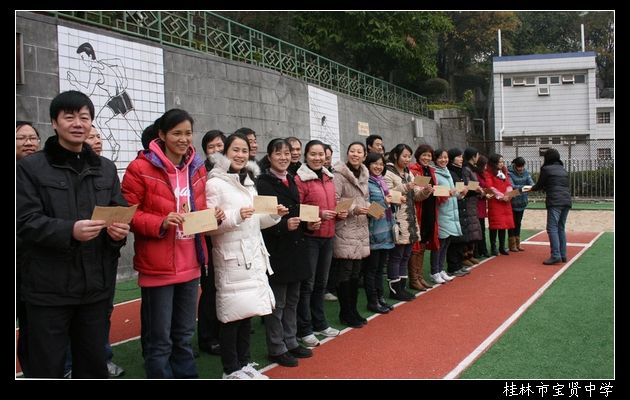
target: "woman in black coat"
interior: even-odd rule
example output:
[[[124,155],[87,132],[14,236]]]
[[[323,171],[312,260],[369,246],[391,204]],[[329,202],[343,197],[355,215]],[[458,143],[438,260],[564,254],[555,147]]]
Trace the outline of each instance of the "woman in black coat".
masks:
[[[532,187],[531,191],[542,190],[546,192],[546,197],[547,219],[546,228],[549,238],[551,250],[551,257],[543,262],[543,264],[548,265],[556,264],[562,262],[566,262],[567,258],[565,226],[569,211],[572,206],[568,174],[562,163],[558,150],[551,148],[545,151],[544,160],[537,183]]]
[[[279,223],[262,231],[266,247],[270,254],[270,262],[274,273],[268,278],[276,300],[276,306],[272,313],[264,316],[269,360],[284,366],[293,367],[298,365],[297,358],[304,358],[312,356],[312,350],[299,346],[296,338],[297,326],[297,306],[299,299],[300,282],[309,277],[310,271],[305,254],[307,250],[303,231],[319,229],[321,222],[300,222],[299,215],[300,197],[292,175],[287,172],[291,158],[289,143],[284,139],[273,139],[267,147],[267,155],[262,164],[268,166],[258,178],[256,186],[259,195],[276,196],[278,204],[284,204],[289,210],[289,214],[285,215]]]

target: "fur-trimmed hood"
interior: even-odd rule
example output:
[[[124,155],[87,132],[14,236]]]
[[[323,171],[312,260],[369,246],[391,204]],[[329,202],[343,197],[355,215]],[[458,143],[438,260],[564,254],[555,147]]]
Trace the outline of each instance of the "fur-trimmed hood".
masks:
[[[217,172],[228,173],[231,162],[226,156],[218,152],[207,157],[214,166],[210,172],[210,176],[215,171]],[[245,168],[251,176],[256,177],[261,174],[260,168],[256,162],[249,160],[246,165]]]
[[[297,171],[297,175],[299,176],[301,180],[305,182],[311,180],[319,179],[316,173],[308,167],[306,163],[305,163],[301,165]],[[327,175],[330,179],[334,179],[334,175],[324,167],[322,167],[322,169],[323,173]]]

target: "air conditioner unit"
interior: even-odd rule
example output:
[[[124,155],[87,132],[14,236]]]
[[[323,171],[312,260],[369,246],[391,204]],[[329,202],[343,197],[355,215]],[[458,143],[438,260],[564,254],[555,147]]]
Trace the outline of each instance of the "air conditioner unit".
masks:
[[[562,78],[562,82],[565,83],[574,83],[574,75],[563,75]]]
[[[526,82],[525,78],[523,77],[516,77],[514,78],[513,79],[513,86],[524,86]]]
[[[538,96],[549,96],[550,94],[550,92],[549,87],[538,87],[537,90]]]
[[[413,132],[414,138],[423,138],[424,136],[423,118],[416,118],[414,121],[414,127],[413,125],[414,130]]]

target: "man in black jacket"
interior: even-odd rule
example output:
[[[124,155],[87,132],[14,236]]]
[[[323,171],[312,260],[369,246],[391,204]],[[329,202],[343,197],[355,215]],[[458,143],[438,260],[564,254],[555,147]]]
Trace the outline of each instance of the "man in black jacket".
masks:
[[[70,343],[72,347],[73,359],[73,378],[108,378],[104,345],[107,339],[107,315],[108,301],[115,285],[117,261],[129,231],[129,224],[115,223],[107,227],[104,221],[90,219],[95,206],[127,205],[120,192],[120,184],[115,165],[110,161],[97,155],[83,143],[89,134],[94,116],[94,106],[86,95],[77,91],[68,91],[60,94],[52,100],[50,108],[51,122],[56,134],[47,140],[43,150],[21,161],[16,169],[16,235],[28,250],[23,259],[21,294],[26,304],[30,330],[28,342],[30,367],[29,377],[63,378],[65,353]]]

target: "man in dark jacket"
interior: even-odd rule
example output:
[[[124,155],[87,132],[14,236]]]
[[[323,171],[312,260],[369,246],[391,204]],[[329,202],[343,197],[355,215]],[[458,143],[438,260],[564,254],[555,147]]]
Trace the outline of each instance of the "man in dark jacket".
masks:
[[[72,347],[73,359],[73,378],[108,378],[104,343],[107,339],[108,301],[115,284],[117,261],[129,231],[129,224],[115,223],[106,228],[105,221],[90,219],[95,206],[127,205],[120,192],[120,184],[115,165],[110,161],[97,155],[83,143],[89,134],[94,116],[94,106],[86,95],[77,91],[69,91],[60,94],[52,100],[50,108],[51,122],[57,136],[48,138],[42,151],[22,160],[16,168],[16,235],[28,249],[23,261],[21,293],[26,305],[30,329],[29,344],[30,377],[63,378],[65,353],[70,343]]]

